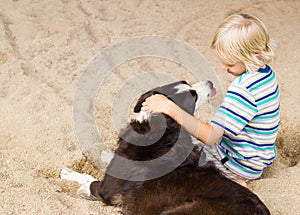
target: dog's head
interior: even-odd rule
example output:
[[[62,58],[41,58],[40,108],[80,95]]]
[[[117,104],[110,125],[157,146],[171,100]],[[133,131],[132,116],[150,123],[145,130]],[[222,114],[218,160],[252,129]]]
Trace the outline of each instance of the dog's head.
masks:
[[[150,165],[155,165],[167,167],[176,167],[180,164],[181,166],[190,165],[198,165],[198,161],[200,154],[197,146],[192,143],[191,135],[187,132],[176,122],[168,115],[158,113],[152,114],[148,114],[143,119],[141,108],[145,99],[155,94],[162,94],[174,102],[188,113],[193,114],[198,107],[216,93],[212,83],[209,81],[203,81],[190,86],[186,81],[181,81],[158,87],[153,89],[145,93],[139,98],[134,110],[135,112],[139,112],[140,119],[138,118],[132,120],[128,126],[124,129],[120,135],[119,146],[116,151],[117,154],[130,160],[141,161],[157,160]],[[160,171],[161,168],[154,168],[150,167],[151,171]],[[115,164],[113,168],[118,168],[119,163]],[[138,172],[138,174],[147,174],[144,172]]]
[[[142,104],[147,98],[155,94],[160,94],[164,95],[171,100],[188,113],[193,114],[199,108],[201,104],[205,103],[208,99],[216,94],[216,90],[213,85],[212,81],[204,81],[198,82],[192,85],[189,84],[185,81],[179,81],[170,84],[155,88],[145,93],[139,98],[135,107],[134,108],[134,112],[139,114],[136,119],[140,121],[146,120],[149,116],[149,113],[141,112]]]

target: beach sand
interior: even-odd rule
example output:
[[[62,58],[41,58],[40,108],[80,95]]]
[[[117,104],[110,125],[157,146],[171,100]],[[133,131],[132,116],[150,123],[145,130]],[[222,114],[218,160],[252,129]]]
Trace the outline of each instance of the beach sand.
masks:
[[[210,46],[212,36],[219,23],[229,14],[236,12],[250,13],[261,18],[278,44],[274,61],[270,64],[276,73],[281,90],[281,126],[277,143],[278,156],[273,166],[265,171],[262,179],[251,182],[248,187],[263,200],[273,215],[289,215],[300,214],[300,132],[299,108],[296,107],[300,102],[300,65],[299,61],[300,39],[300,0],[252,0],[170,1],[139,0],[134,1],[64,0],[1,0],[0,7],[0,214],[119,214],[119,209],[79,198],[76,194],[77,185],[60,179],[59,172],[61,168],[67,166],[79,171],[93,174],[101,179],[103,172],[97,170],[85,159],[74,128],[73,111],[75,94],[81,75],[84,74],[90,62],[106,48],[124,40],[140,36],[156,36],[176,39],[190,45],[205,58],[215,72],[224,92],[233,79],[222,71],[218,60]],[[116,143],[118,130],[114,129],[112,121],[114,99],[121,85],[134,76],[144,72],[159,72],[170,75],[179,80],[195,81],[194,77],[182,66],[164,59],[149,57],[129,61],[114,69],[106,78],[99,89],[95,105],[96,124],[106,147],[113,148]]]

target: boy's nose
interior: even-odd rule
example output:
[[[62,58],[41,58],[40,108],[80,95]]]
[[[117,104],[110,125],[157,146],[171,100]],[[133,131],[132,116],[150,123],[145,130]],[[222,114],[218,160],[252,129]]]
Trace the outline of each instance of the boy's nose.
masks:
[[[229,66],[223,63],[221,63],[221,69],[227,71],[229,67]]]

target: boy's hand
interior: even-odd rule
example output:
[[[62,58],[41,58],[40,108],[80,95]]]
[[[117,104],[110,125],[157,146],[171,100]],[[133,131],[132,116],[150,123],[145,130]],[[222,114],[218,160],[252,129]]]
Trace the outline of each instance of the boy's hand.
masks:
[[[148,111],[151,113],[156,112],[163,113],[169,115],[172,107],[171,107],[173,102],[169,100],[166,96],[158,94],[154,94],[156,95],[151,96],[144,101],[143,104],[142,111]]]

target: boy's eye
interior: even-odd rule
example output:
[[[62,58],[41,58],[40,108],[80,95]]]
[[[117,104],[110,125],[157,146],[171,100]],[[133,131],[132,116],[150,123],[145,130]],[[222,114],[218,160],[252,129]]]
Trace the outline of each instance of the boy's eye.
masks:
[[[221,63],[224,65],[228,67],[231,67],[235,65],[236,64],[225,63]]]

